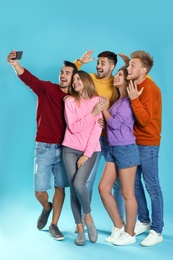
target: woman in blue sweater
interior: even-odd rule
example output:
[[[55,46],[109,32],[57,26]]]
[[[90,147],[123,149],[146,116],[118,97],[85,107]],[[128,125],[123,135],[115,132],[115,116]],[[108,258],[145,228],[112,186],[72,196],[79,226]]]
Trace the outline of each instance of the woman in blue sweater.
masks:
[[[114,78],[114,85],[119,91],[119,99],[108,109],[109,105],[107,100],[107,110],[103,110],[104,117],[107,123],[107,132],[109,147],[106,163],[99,186],[99,190],[102,201],[114,225],[111,234],[105,241],[112,243],[115,245],[124,245],[137,242],[136,241],[134,230],[137,212],[137,204],[134,187],[137,165],[140,164],[139,154],[137,146],[135,142],[135,137],[133,133],[134,118],[129,99],[126,90],[129,83],[126,79],[127,75],[127,67],[123,66],[117,73]],[[113,185],[119,175],[121,186],[121,190],[125,201],[126,219],[126,227],[125,225],[120,217],[115,200],[111,192]]]

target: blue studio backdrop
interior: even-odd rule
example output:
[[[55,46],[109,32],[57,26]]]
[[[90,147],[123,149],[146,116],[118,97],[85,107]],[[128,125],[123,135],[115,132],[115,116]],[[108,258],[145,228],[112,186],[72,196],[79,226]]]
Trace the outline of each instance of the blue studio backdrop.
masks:
[[[102,51],[107,50],[128,55],[135,50],[144,50],[150,53],[154,58],[154,66],[150,73],[150,75],[162,91],[163,107],[162,135],[159,162],[159,174],[164,197],[165,216],[171,219],[173,215],[173,204],[171,200],[173,187],[173,112],[172,104],[173,94],[172,66],[173,56],[173,36],[172,1],[168,0],[155,2],[148,0],[141,2],[137,0],[125,1],[106,0],[108,1],[92,0],[83,1],[79,0],[70,1],[44,0],[16,0],[1,1],[0,14],[0,118],[0,208],[15,201],[34,199],[33,184],[33,166],[36,124],[35,116],[36,106],[36,97],[18,78],[12,68],[7,62],[7,55],[12,49],[24,51],[20,64],[41,79],[58,83],[59,71],[64,60],[73,61],[78,58],[87,50],[93,50],[94,61],[84,65],[82,69],[88,72],[94,72],[98,53]],[[119,57],[114,73],[123,63]],[[98,182],[102,171],[103,163],[101,163],[97,177]],[[97,199],[99,194],[95,185],[94,193]]]

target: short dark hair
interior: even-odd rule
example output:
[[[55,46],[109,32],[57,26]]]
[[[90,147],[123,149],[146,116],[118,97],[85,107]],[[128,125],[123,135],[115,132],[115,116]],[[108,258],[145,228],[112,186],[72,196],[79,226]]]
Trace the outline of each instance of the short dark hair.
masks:
[[[63,63],[64,66],[71,67],[73,68],[73,76],[77,71],[78,73],[78,70],[75,64],[69,61],[65,60]]]
[[[114,65],[116,66],[118,59],[117,58],[117,54],[113,53],[115,52],[108,51],[104,51],[98,54],[98,58],[103,57],[105,57],[112,61],[113,61]]]

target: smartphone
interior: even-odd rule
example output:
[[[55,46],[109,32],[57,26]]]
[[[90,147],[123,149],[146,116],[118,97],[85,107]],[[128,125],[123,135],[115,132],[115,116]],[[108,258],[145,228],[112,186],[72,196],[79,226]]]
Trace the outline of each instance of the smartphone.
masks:
[[[23,52],[24,51],[16,51],[16,57],[14,58],[11,59],[13,60],[20,60],[22,58]]]

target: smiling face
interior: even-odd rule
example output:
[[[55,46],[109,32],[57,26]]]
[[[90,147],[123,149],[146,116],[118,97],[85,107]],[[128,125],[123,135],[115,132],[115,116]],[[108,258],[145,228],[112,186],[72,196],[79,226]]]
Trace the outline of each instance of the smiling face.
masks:
[[[103,57],[99,57],[97,61],[97,65],[96,68],[97,72],[97,76],[101,79],[110,79],[108,78],[112,77],[112,72],[114,68],[115,64],[114,66],[113,62],[108,59],[109,58]]]
[[[63,90],[63,91],[67,92],[69,87],[71,83],[73,72],[74,69],[71,67],[66,66],[62,67],[62,68],[59,75],[59,80],[60,88],[64,89]]]
[[[123,70],[119,70],[115,76],[114,77],[113,86],[117,87],[118,88],[124,86],[128,85],[127,84],[126,77],[125,79],[124,71]]]
[[[117,73],[114,77],[113,86],[117,88],[119,91],[120,97],[127,96],[126,89],[127,91],[127,85],[128,87],[129,81],[126,79],[127,75],[127,67],[122,67]]]
[[[72,85],[73,89],[77,92],[82,95],[84,88],[83,82],[82,81],[78,73],[77,73],[73,76]]]
[[[127,79],[129,80],[133,80],[140,83],[145,78],[146,74],[146,69],[143,65],[141,61],[138,59],[135,58],[130,60],[128,68],[127,67],[128,72]]]

